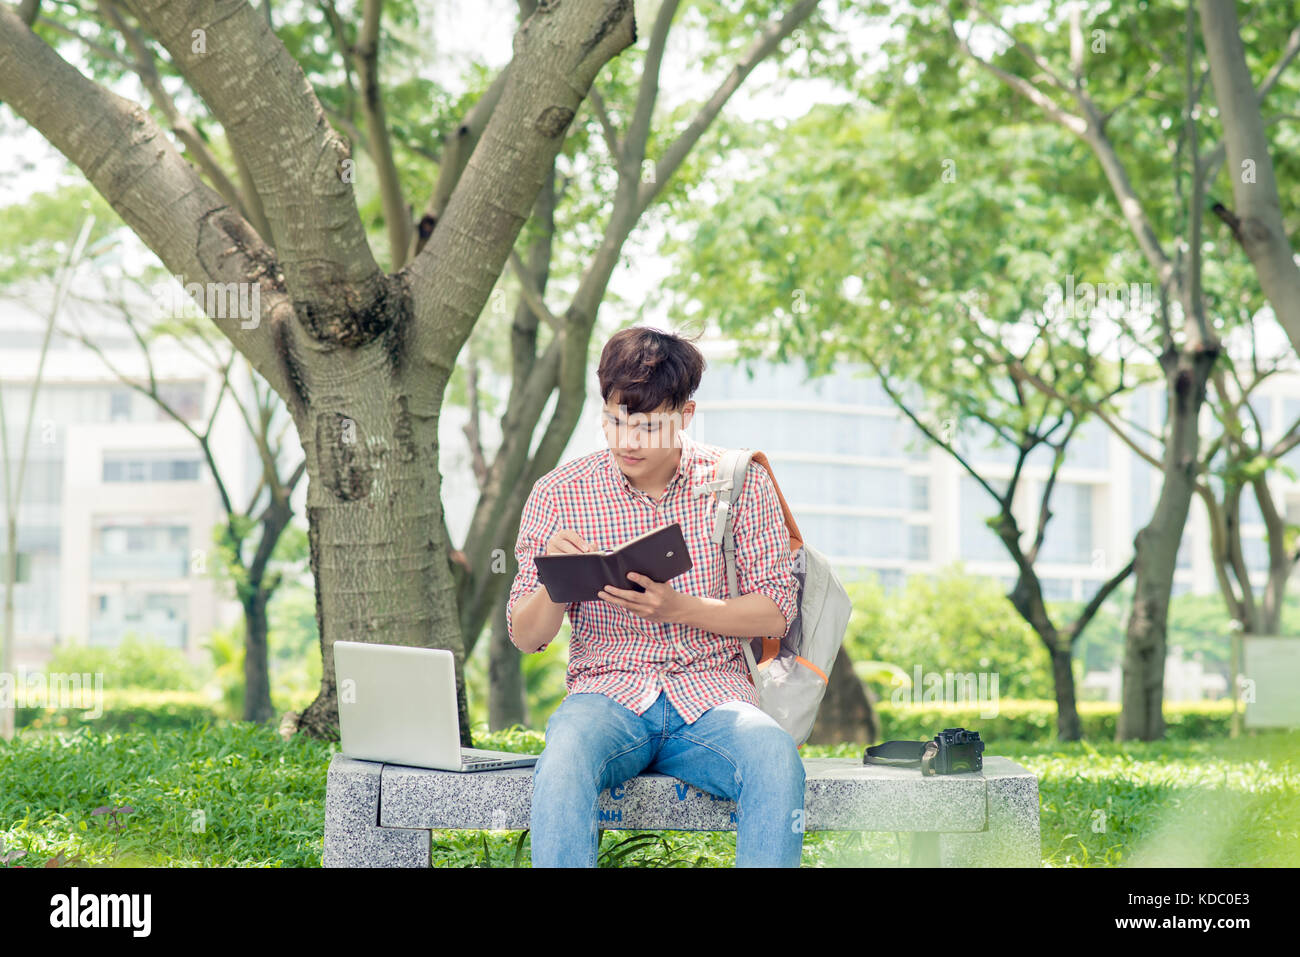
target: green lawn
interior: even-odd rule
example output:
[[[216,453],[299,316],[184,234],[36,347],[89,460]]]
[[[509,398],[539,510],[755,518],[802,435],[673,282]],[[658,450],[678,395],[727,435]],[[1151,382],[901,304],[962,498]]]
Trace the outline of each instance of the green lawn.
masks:
[[[36,866],[59,854],[82,865],[319,867],[323,827],[323,800],[331,745],[300,739],[283,742],[272,729],[231,723],[154,732],[21,732],[12,744],[0,746],[0,846],[29,852],[19,863]],[[1274,733],[1236,739],[1142,743],[1010,744],[994,751],[1021,762],[1040,776],[1043,863],[1048,866],[1300,866],[1300,733]],[[603,837],[601,863],[646,866],[731,866],[734,861],[734,833],[606,831]],[[805,837],[804,866],[896,866],[907,859],[908,836],[811,832]],[[517,832],[443,831],[434,833],[436,866],[510,866],[517,856],[528,862],[528,841]],[[478,746],[539,753],[543,742],[539,733],[517,731],[479,736]],[[804,746],[806,757],[860,756],[860,748]],[[115,816],[91,813],[102,807],[132,809]]]

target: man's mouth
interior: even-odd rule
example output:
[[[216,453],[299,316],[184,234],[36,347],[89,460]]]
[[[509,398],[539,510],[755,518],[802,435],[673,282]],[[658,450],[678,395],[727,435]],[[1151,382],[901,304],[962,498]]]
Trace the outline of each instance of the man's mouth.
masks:
[[[639,456],[632,456],[624,453],[621,457],[623,461],[629,464],[637,464],[643,461],[643,457]]]

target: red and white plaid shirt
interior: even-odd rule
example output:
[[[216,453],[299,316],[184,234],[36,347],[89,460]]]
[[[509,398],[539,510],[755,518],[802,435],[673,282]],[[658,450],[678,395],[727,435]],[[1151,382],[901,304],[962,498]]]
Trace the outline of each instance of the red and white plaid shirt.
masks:
[[[680,593],[726,599],[726,576],[721,547],[711,541],[716,495],[692,493],[696,484],[714,479],[714,467],[724,449],[692,440],[680,431],[681,453],[678,468],[658,502],[630,484],[608,448],[561,465],[537,480],[523,509],[515,553],[519,568],[508,597],[507,626],[513,641],[512,605],[541,585],[533,558],[544,554],[548,539],[561,528],[574,529],[598,548],[614,548],[657,527],[679,521],[693,567],[669,583]],[[711,707],[735,699],[759,705],[740,644],[745,638],[720,635],[681,624],[651,622],[600,599],[567,605],[571,628],[566,685],[568,693],[603,693],[638,714],[644,713],[663,690],[684,720],[692,724]],[[751,460],[741,494],[734,507],[733,518],[739,592],[766,594],[777,604],[789,625],[796,616],[797,590],[789,535],[772,479],[761,464]]]

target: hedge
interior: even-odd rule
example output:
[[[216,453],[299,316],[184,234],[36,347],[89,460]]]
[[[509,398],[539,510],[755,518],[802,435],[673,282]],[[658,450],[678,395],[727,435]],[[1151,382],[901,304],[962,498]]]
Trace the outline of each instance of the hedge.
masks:
[[[103,713],[97,717],[86,718],[87,709],[77,708],[21,707],[15,710],[15,727],[20,728],[45,729],[55,728],[73,730],[83,726],[93,730],[155,730],[176,729],[228,720],[229,716],[214,701],[211,695],[202,691],[179,691],[129,688],[103,691]],[[299,708],[307,702],[300,702],[290,705]]]
[[[995,753],[1000,741],[1038,741],[1055,738],[1057,731],[1057,705],[1052,700],[1007,700],[997,702],[994,707],[977,704],[962,707],[914,705],[879,702],[875,706],[880,718],[884,740],[928,740],[945,727],[963,727],[979,731],[982,739],[990,745],[987,753]],[[1165,740],[1184,740],[1228,736],[1231,724],[1232,700],[1222,699],[1212,701],[1166,702],[1163,709],[1166,725]],[[1077,704],[1084,739],[1113,741],[1120,707],[1119,702],[1082,701]],[[985,710],[997,712],[988,718],[981,715]]]
[[[982,705],[954,706],[876,704],[885,740],[926,740],[945,727],[964,727],[978,730],[994,754],[1001,741],[1046,741],[1056,737],[1056,703],[1049,700],[1005,700],[997,703],[995,716],[981,717]],[[24,708],[16,709],[16,727],[37,729],[86,727],[107,730],[180,728],[227,718],[206,693],[195,691],[172,691],[141,689],[104,690],[104,713],[97,718],[86,718],[82,709]],[[1214,701],[1165,703],[1166,740],[1185,740],[1228,736],[1233,703],[1228,699]],[[1113,740],[1119,708],[1118,702],[1078,702],[1084,738],[1094,740]],[[301,707],[306,701],[292,705]]]

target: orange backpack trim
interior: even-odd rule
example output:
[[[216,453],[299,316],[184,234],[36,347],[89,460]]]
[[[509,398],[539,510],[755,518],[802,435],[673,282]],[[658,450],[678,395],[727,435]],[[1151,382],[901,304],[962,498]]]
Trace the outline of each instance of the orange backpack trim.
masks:
[[[766,469],[776,492],[790,540],[790,550],[792,555],[802,548],[804,543],[792,512],[781,491],[769,460],[762,451],[753,450],[751,458]],[[762,642],[762,652],[755,663],[757,667],[761,667],[779,654],[781,637],[763,637]],[[751,685],[754,679],[750,675]]]

